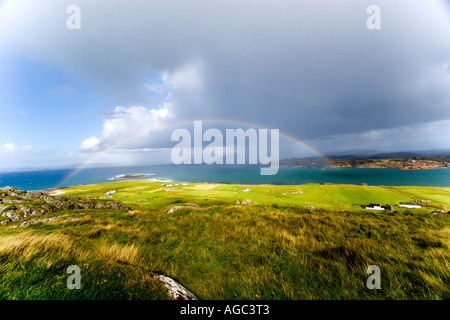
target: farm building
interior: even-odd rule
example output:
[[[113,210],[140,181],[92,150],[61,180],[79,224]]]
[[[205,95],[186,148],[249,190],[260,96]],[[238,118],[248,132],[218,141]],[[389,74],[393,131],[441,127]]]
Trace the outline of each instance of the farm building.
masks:
[[[380,210],[393,211],[392,206],[391,206],[388,204],[387,204],[384,206],[383,206],[380,204],[375,204],[371,203],[368,205],[363,205],[362,207],[369,210]]]
[[[421,208],[421,207],[420,203],[416,202],[399,202],[399,207],[414,208]]]
[[[374,210],[386,210],[380,205],[382,204],[371,204],[373,203],[370,204],[366,206],[365,205],[365,209]]]

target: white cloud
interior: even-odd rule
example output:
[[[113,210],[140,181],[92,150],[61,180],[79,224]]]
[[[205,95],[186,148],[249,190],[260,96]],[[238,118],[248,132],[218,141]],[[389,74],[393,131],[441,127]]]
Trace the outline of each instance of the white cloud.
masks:
[[[17,150],[17,147],[12,143],[5,143],[3,146],[4,150],[7,152],[12,152]]]
[[[82,143],[80,147],[80,151],[89,151],[98,150],[98,148],[100,144],[100,140],[96,137],[92,137],[94,136],[91,137],[86,139],[82,141]]]
[[[103,125],[102,138],[103,141],[109,144],[114,144],[129,137],[139,135],[154,129],[160,128],[169,115],[169,111],[165,108],[159,109],[148,109],[142,106],[133,106],[128,108],[119,106],[114,111],[114,112],[110,118],[106,119]]]
[[[96,152],[115,145],[122,144],[134,137],[144,136],[154,130],[164,127],[170,117],[169,107],[170,103],[166,103],[165,107],[160,109],[150,109],[140,106],[125,107],[121,106],[116,107],[113,113],[108,116],[104,121],[102,131],[102,135],[101,139],[95,137],[91,137],[84,140],[80,147],[80,151],[85,152]]]
[[[9,143],[0,144],[0,170],[21,169],[52,168],[70,165],[74,165],[85,162],[91,155],[80,153],[66,153],[53,150],[35,148],[30,145],[20,146],[12,142],[7,142]]]
[[[10,142],[4,144],[0,147],[0,151],[8,153],[29,152],[27,151],[29,151],[33,148],[32,147],[31,145],[28,145],[21,147],[16,146],[14,143]]]
[[[132,106],[128,107],[122,106],[117,106],[112,113],[104,119],[101,138],[93,137],[88,138],[83,141],[80,147],[80,151],[85,152],[96,152],[113,146],[120,145],[123,150],[148,149],[149,145],[154,144],[159,137],[154,131],[165,127],[170,123],[176,121],[178,116],[186,112],[183,102],[199,99],[201,91],[203,90],[203,79],[204,65],[199,58],[171,71],[162,71],[160,77],[161,83],[151,84],[146,84],[146,89],[150,92],[160,95],[162,99],[157,107]],[[170,138],[167,138],[165,142],[159,143],[160,147],[165,144],[170,143]]]

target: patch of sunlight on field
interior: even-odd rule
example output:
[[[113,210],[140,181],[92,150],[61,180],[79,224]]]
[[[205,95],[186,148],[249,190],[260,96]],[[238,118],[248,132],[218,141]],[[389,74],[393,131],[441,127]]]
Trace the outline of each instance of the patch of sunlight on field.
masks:
[[[208,198],[221,198],[228,199],[232,198],[235,194],[234,188],[229,186],[231,185],[211,184],[198,184],[191,186],[182,188],[186,191],[182,194],[185,196],[188,196]],[[229,188],[223,188],[223,186],[227,186]]]
[[[242,189],[244,188],[243,186],[239,186],[230,184],[217,184],[214,189],[216,190],[225,191],[235,191],[240,188]]]
[[[416,198],[421,199],[430,200],[434,202],[444,203],[445,204],[450,205],[450,188],[440,187],[422,187],[416,186],[412,187],[406,186],[395,187],[396,190],[406,193],[414,195]]]
[[[209,190],[213,189],[218,185],[212,184],[197,184],[195,185],[194,185],[188,188],[188,189],[203,190]]]
[[[336,202],[343,203],[363,204],[374,203],[387,204],[385,203],[395,204],[401,201],[411,201],[413,198],[398,193],[385,188],[384,187],[374,186],[346,185],[324,185],[323,187],[332,200]]]
[[[249,191],[245,192],[244,193],[242,185],[237,189],[235,198],[242,200],[248,199],[260,205],[275,205],[288,206],[297,205],[304,206],[306,205],[326,207],[333,207],[332,202],[327,197],[320,187],[320,185],[285,186],[257,185],[248,185]]]
[[[137,186],[133,187],[121,189],[121,191],[133,191],[144,190],[150,188],[147,186]],[[147,191],[154,192],[155,190],[156,189],[152,189],[148,190],[145,191]]]
[[[307,184],[301,186],[303,193],[301,194],[291,195],[289,196],[295,198],[297,203],[301,204],[314,205],[319,205],[333,206],[333,204],[327,196],[327,195],[323,190],[321,185],[317,184]],[[293,192],[299,188],[292,188]]]

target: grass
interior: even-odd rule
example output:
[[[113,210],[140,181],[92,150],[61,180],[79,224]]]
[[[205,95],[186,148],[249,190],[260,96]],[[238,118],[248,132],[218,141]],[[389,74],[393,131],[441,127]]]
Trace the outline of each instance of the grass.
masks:
[[[74,220],[58,220],[48,223],[38,223],[18,228],[0,227],[0,299],[168,299],[165,289],[151,274],[160,273],[175,279],[201,299],[450,299],[450,214],[430,215],[434,208],[440,208],[448,203],[450,188],[400,187],[383,187],[311,184],[296,186],[249,185],[250,192],[243,192],[245,185],[204,184],[190,183],[186,186],[163,187],[161,183],[142,180],[130,180],[62,189],[67,194],[101,197],[108,190],[117,190],[111,197],[124,202],[134,209],[128,212],[117,210],[86,210]],[[393,203],[423,198],[434,201],[423,209],[399,209],[397,214],[362,210],[359,205],[365,203]],[[80,266],[82,290],[70,290],[66,288],[67,267],[73,264]],[[367,267],[374,264],[381,268],[381,290],[367,290]],[[168,208],[196,203],[201,209],[184,208],[168,213]],[[251,200],[249,205],[236,204],[236,200]],[[312,209],[306,206],[315,206],[321,209]]]
[[[19,232],[15,230],[4,232],[0,238],[0,268],[1,272],[0,299],[109,299],[113,296],[117,299],[167,299],[166,291],[159,282],[152,278],[149,272],[136,264],[137,252],[133,245],[109,244],[106,239],[96,241],[92,239],[93,228],[86,229],[88,234],[77,234],[75,226],[83,226],[85,222],[94,222],[84,217],[84,221],[68,222],[64,224],[38,224],[24,228]],[[78,265],[82,271],[82,290],[67,290],[66,281],[69,276],[66,272],[68,265]]]

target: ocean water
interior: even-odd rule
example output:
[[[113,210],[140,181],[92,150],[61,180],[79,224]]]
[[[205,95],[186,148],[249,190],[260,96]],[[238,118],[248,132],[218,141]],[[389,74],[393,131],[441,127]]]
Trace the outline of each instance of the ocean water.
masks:
[[[256,166],[238,165],[231,166],[227,165],[161,165],[157,166],[110,167],[98,168],[87,168],[82,170],[68,180],[65,178],[72,173],[73,169],[38,170],[30,171],[4,172],[0,173],[0,187],[7,186],[12,186],[27,190],[37,190],[61,187],[79,184],[88,184],[111,181],[113,177],[122,174],[133,173],[156,174],[142,178],[146,179],[153,178],[170,179],[175,181],[198,182],[224,182],[236,184],[271,184],[286,185],[312,183],[366,184],[371,185],[383,185],[433,186],[450,187],[450,168],[445,168],[422,170],[378,169],[348,168],[296,168],[286,167],[280,168],[276,175],[268,176],[260,176],[260,168]]]

